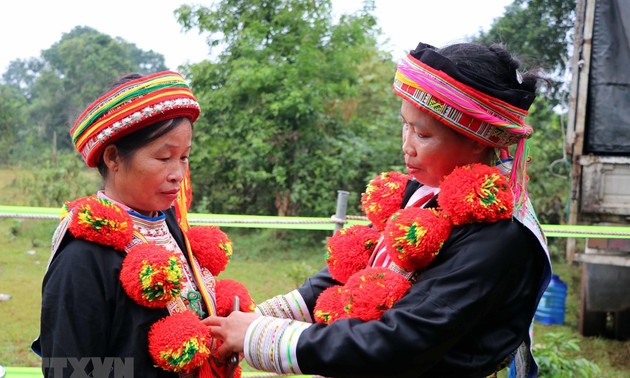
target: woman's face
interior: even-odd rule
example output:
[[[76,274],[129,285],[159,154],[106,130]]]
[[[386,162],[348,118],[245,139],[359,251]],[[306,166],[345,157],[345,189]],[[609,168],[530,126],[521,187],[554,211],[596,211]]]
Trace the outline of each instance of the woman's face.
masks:
[[[421,183],[434,187],[438,187],[444,176],[449,174],[455,168],[459,166],[477,162],[487,162],[489,149],[479,143],[456,132],[433,117],[418,109],[408,101],[402,100],[401,115],[403,123],[402,132],[402,149],[404,153],[404,158],[408,173]]]
[[[176,198],[180,188],[181,181],[185,178],[189,163],[188,159],[191,147],[192,135],[192,125],[189,119],[184,119],[172,130],[135,151],[128,159],[121,159],[113,145],[106,147],[105,154],[113,154],[108,167],[109,172],[105,184],[105,191],[106,195],[144,215],[149,215],[155,211],[168,209]]]

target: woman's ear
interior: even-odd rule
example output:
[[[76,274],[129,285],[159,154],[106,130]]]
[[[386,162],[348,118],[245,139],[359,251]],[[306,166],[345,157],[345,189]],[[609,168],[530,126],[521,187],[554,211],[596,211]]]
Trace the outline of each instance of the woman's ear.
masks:
[[[107,167],[109,172],[117,172],[119,168],[121,160],[116,146],[112,144],[105,146],[102,158],[104,163]]]
[[[478,157],[477,161],[483,162],[487,162],[491,161],[493,156],[494,148],[481,143],[473,139],[471,148],[471,152]]]
[[[481,153],[488,148],[488,146],[483,144],[478,141],[474,140],[472,140],[472,151],[475,153]]]

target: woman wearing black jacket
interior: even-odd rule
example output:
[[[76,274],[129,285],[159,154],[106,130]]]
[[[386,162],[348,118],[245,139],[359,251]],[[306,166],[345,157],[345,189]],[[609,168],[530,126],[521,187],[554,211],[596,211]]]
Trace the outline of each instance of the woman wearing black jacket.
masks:
[[[393,87],[401,99],[402,145],[407,173],[387,172],[372,180],[362,197],[363,209],[373,225],[367,229],[342,230],[328,240],[328,266],[305,282],[301,288],[259,304],[255,314],[235,313],[226,318],[212,316],[205,320],[213,335],[226,341],[218,353],[242,352],[249,363],[258,369],[283,373],[315,374],[332,377],[486,377],[511,364],[510,375],[535,378],[538,370],[531,354],[530,326],[539,300],[551,277],[545,238],[539,226],[527,194],[527,140],[534,130],[524,121],[535,94],[537,74],[518,72],[519,64],[501,45],[486,46],[468,43],[451,45],[440,49],[421,43],[399,63]],[[359,251],[369,249],[366,260]]]

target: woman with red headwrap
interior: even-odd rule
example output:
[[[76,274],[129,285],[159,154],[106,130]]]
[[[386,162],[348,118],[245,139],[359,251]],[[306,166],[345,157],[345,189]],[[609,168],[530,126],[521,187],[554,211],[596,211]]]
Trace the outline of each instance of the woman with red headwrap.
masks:
[[[217,275],[224,270],[232,252],[231,240],[216,227],[189,227],[186,216],[191,197],[188,160],[191,148],[193,124],[200,115],[199,105],[183,77],[176,72],[164,71],[145,76],[133,74],[121,78],[110,90],[87,107],[70,130],[73,143],[89,167],[97,168],[103,179],[103,189],[95,194],[66,203],[62,219],[53,237],[52,254],[43,283],[40,338],[33,343],[33,350],[41,356],[44,377],[92,376],[181,377],[222,377],[241,372],[238,367],[216,358],[216,348],[219,342],[211,336],[200,320],[209,315],[227,315],[232,309],[234,296],[239,295],[241,311],[253,311],[253,304],[245,288],[235,281],[216,279]]]
[[[372,226],[355,226],[341,230],[327,240],[327,267],[306,281],[298,290],[259,303],[253,315],[235,312],[227,317],[212,316],[204,320],[214,336],[224,340],[219,355],[242,351],[247,361],[258,369],[283,373],[298,373],[337,377],[487,377],[511,364],[510,375],[536,377],[538,368],[531,354],[530,326],[539,300],[549,280],[551,271],[545,239],[527,195],[528,139],[533,130],[524,120],[534,99],[538,75],[518,72],[519,64],[501,45],[487,47],[471,43],[457,44],[438,49],[422,43],[402,60],[395,75],[394,92],[401,97],[402,145],[407,173],[385,172],[371,181],[362,197],[362,206]]]

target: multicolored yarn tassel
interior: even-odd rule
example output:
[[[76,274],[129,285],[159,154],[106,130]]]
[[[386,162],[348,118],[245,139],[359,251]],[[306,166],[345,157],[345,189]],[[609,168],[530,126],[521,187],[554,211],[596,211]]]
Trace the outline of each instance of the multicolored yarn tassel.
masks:
[[[527,184],[529,180],[528,173],[528,166],[530,159],[529,145],[527,139],[522,139],[518,141],[510,177],[510,184],[516,201],[516,205],[520,207],[527,199]]]

